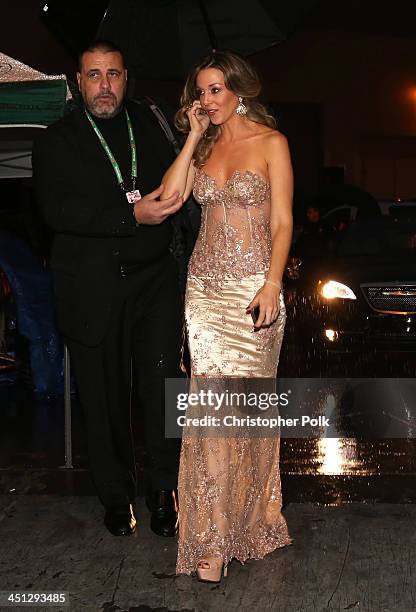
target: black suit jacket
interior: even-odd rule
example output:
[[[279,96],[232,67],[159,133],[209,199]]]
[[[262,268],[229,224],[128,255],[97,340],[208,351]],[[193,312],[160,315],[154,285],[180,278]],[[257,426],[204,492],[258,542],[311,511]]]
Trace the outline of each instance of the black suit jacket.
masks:
[[[112,167],[82,109],[77,109],[45,130],[35,142],[33,152],[33,166],[36,194],[45,219],[55,233],[51,259],[54,280],[58,326],[63,334],[86,345],[93,346],[102,341],[109,318],[113,299],[120,281],[119,267],[120,243],[125,237],[139,236],[137,260],[143,264],[144,276],[147,268],[168,256],[171,237],[171,223],[169,219],[157,226],[136,226],[132,210],[118,184]],[[163,174],[173,159],[169,144],[150,110],[143,105],[127,104],[135,134],[138,157],[139,186],[143,195],[159,187]]]

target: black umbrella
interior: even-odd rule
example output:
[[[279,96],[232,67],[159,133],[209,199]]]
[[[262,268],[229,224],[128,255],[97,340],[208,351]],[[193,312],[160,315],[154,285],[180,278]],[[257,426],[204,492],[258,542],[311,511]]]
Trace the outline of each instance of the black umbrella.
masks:
[[[229,49],[245,56],[269,47],[284,40],[316,0],[292,0],[284,2],[268,0],[114,0],[110,4],[99,29],[98,36],[110,40],[122,49],[129,69],[136,78],[165,79],[183,78],[194,64],[213,49]]]

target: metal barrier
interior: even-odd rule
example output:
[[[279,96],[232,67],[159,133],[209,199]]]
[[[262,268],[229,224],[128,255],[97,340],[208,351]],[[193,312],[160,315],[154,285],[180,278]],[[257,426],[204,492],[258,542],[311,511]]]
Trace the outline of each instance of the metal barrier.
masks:
[[[61,468],[69,469],[73,469],[72,456],[72,424],[71,401],[71,382],[70,359],[68,348],[64,344],[64,396],[65,440],[65,463]]]

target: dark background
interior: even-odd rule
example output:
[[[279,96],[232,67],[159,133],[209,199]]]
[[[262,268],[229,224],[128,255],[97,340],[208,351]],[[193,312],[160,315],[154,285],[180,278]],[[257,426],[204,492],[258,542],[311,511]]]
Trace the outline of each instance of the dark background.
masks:
[[[416,196],[416,180],[414,170],[416,159],[416,33],[416,7],[414,2],[403,0],[395,5],[385,0],[338,2],[320,0],[289,39],[273,48],[258,53],[251,58],[262,78],[265,98],[276,106],[282,131],[289,135],[295,162],[297,188],[313,192],[329,178],[361,186],[378,198],[411,198]],[[48,29],[41,19],[39,0],[22,0],[3,6],[0,25],[1,51],[47,73],[66,73],[70,79],[75,79],[76,63],[68,51]],[[136,94],[162,95],[176,108],[182,82],[137,81],[130,89]],[[73,24],[85,25],[85,17],[77,14],[74,4],[66,3]],[[98,15],[103,2],[84,2],[85,7],[96,5]]]

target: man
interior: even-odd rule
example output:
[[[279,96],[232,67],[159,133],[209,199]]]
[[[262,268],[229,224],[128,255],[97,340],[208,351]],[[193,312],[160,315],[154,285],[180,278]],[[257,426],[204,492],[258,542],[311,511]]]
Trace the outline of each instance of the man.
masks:
[[[325,238],[321,221],[321,214],[319,209],[316,205],[312,204],[307,207],[302,230],[297,239],[292,250],[292,254],[298,257],[302,258],[319,255],[324,247],[325,243]]]
[[[44,131],[34,146],[33,165],[37,196],[47,222],[56,233],[50,262],[53,271],[58,324],[69,348],[79,395],[85,414],[91,470],[99,496],[106,509],[104,523],[113,535],[127,535],[134,532],[136,522],[132,506],[136,490],[135,462],[130,419],[130,396],[132,379],[137,381],[137,398],[144,412],[145,443],[149,459],[147,504],[152,511],[151,528],[160,535],[173,536],[177,532],[176,489],[179,448],[178,441],[164,438],[164,378],[179,376],[181,332],[181,312],[176,265],[169,250],[172,230],[169,217],[179,210],[183,202],[177,193],[163,201],[157,200],[164,190],[160,180],[172,159],[169,144],[151,112],[144,106],[125,102],[127,74],[121,52],[109,42],[97,41],[81,54],[77,79],[85,107],[74,111]]]
[[[319,209],[315,206],[314,205],[310,205],[307,209],[306,214],[306,220],[307,226],[316,229],[318,229],[321,218],[320,217],[320,213]]]

